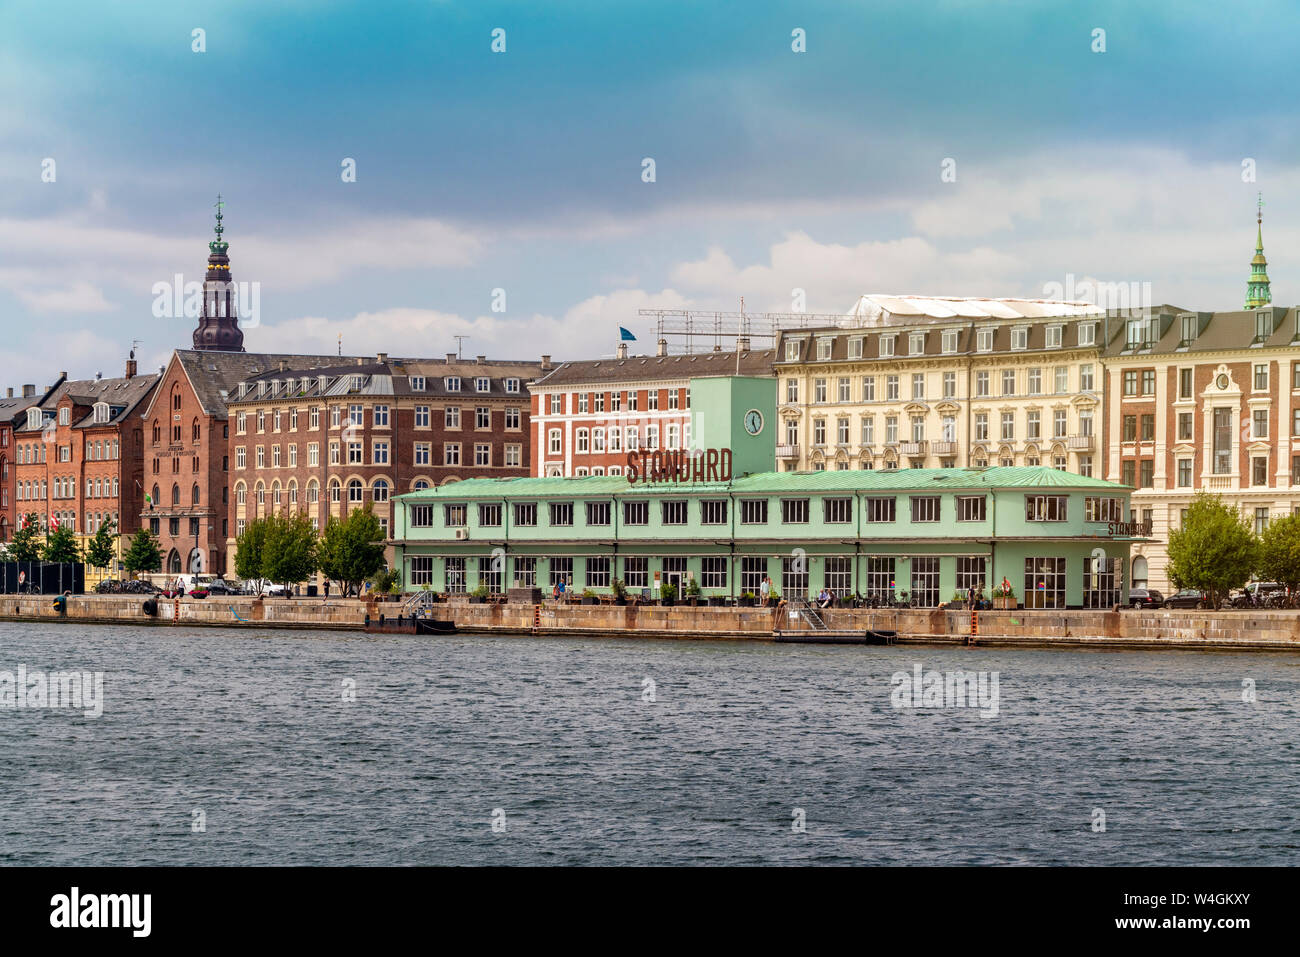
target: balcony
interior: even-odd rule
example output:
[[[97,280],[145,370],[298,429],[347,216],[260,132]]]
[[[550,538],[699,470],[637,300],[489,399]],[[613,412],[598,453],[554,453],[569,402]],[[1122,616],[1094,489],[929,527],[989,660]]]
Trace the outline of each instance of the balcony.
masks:
[[[1236,488],[1237,478],[1235,475],[1211,475],[1204,477],[1203,482],[1203,487],[1213,490],[1232,490]]]
[[[1086,435],[1073,435],[1068,437],[1068,448],[1072,451],[1092,451],[1094,447],[1094,436],[1090,434]]]
[[[906,456],[922,456],[926,454],[928,442],[923,441],[905,442],[901,443],[900,448],[900,454]]]
[[[957,443],[954,441],[936,441],[932,443],[931,450],[934,455],[939,456],[949,456],[957,454]]]
[[[779,459],[799,459],[800,448],[798,445],[776,445],[776,457]]]

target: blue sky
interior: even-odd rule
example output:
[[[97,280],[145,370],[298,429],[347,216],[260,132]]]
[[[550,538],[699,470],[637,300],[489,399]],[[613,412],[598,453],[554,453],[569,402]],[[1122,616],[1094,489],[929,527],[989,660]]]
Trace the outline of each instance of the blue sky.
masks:
[[[1296,107],[1295,5],[1099,2],[644,3],[234,2],[47,3],[7,0],[0,8],[0,352],[9,384],[118,369],[133,338],[150,364],[188,342],[192,320],[152,315],[155,282],[201,279],[216,192],[224,194],[234,278],[261,283],[259,324],[245,330],[248,349],[332,351],[341,332],[345,351],[441,355],[467,334],[466,351],[508,357],[608,354],[623,324],[651,348],[651,329],[635,310],[656,305],[790,310],[792,289],[805,289],[809,312],[842,312],[866,292],[1036,296],[1067,277],[1151,283],[1153,298],[1200,309],[1241,307],[1253,238],[1254,194],[1265,192],[1265,239],[1276,302],[1300,302]],[[356,159],[357,182],[341,181],[343,158]],[[506,52],[491,52],[492,29],[506,30]],[[641,181],[642,158],[655,159],[656,182]],[[806,53],[791,51],[793,29],[806,30]],[[506,312],[490,310],[495,288],[506,290]],[[205,30],[206,52],[192,52],[193,29]],[[1093,29],[1105,29],[1105,53],[1093,52]],[[939,177],[946,158],[955,160],[956,182]],[[55,160],[56,181],[42,182],[44,159]],[[1242,182],[1245,159],[1254,160],[1257,182]]]

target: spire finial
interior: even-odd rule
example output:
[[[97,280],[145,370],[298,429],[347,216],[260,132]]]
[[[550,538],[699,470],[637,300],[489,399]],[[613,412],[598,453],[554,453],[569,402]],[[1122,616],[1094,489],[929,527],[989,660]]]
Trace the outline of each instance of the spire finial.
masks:
[[[215,206],[216,210],[216,223],[214,230],[219,242],[221,239],[224,228],[222,224],[224,203],[219,192]]]
[[[1267,275],[1267,263],[1262,244],[1262,190],[1257,195],[1257,239],[1254,257],[1251,262],[1251,272],[1248,284],[1245,307],[1248,311],[1269,305],[1271,301],[1270,281]]]

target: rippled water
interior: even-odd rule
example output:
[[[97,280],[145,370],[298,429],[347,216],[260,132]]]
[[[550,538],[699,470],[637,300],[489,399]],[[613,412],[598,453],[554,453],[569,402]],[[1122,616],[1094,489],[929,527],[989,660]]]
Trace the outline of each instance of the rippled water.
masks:
[[[1295,863],[1300,842],[1296,740],[1300,726],[1300,655],[787,646],[756,643],[482,637],[429,638],[152,627],[2,624],[0,668],[105,671],[105,713],[95,720],[67,710],[0,710],[0,864],[408,864],[973,863],[1138,864]],[[894,709],[890,676],[918,663],[929,669],[998,671],[1001,708],[994,719],[972,709]],[[1255,681],[1257,702],[1242,702],[1243,678]],[[194,809],[203,809],[206,831],[192,831]],[[1105,832],[1093,831],[1094,808],[1105,812]],[[494,810],[504,811],[505,832],[492,830]],[[806,831],[794,831],[795,808],[804,810]],[[356,702],[344,701],[347,679],[355,680]]]

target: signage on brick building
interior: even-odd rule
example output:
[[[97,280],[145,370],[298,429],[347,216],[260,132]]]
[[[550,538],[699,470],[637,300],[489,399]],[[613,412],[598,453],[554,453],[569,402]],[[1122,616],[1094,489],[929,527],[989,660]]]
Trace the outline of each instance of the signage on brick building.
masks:
[[[628,452],[626,459],[626,476],[630,484],[668,482],[682,483],[703,482],[726,482],[732,479],[733,454],[731,449],[704,449],[669,451],[655,450],[637,450]]]

